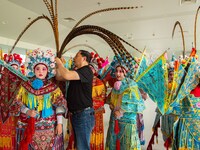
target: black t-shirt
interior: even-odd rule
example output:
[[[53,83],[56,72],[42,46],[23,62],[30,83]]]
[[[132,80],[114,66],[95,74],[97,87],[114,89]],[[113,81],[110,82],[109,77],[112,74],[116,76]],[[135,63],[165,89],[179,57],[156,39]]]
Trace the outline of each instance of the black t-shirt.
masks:
[[[69,83],[69,85],[67,93],[67,99],[68,107],[69,111],[73,112],[74,111],[81,110],[88,107],[92,107],[93,106],[92,101],[92,89],[93,73],[89,66],[88,65],[83,67],[82,67],[76,70],[77,73],[79,74],[80,80],[71,80]]]

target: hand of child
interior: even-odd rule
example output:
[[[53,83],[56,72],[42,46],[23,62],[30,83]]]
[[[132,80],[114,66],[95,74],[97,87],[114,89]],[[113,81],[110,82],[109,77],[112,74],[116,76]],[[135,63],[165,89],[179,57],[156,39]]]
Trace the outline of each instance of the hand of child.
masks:
[[[57,136],[58,135],[62,134],[62,124],[57,124],[56,131]]]
[[[121,114],[119,110],[116,110],[114,113],[116,118],[118,118]]]
[[[114,112],[115,118],[119,119],[123,116],[123,112],[119,110],[117,110]]]
[[[34,110],[28,110],[27,113],[27,115],[31,117],[35,117],[37,114],[38,113]]]

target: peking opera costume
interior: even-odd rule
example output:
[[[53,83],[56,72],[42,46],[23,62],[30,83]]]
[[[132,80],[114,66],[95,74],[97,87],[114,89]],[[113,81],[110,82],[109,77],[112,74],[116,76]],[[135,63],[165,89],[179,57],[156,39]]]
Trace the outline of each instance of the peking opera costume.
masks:
[[[97,77],[100,76],[101,76],[101,72],[108,63],[108,62],[107,58],[105,61],[103,58],[98,58],[94,56],[97,55],[92,52],[91,53],[92,59],[89,65],[93,67],[91,68],[94,68],[95,72],[93,77],[92,92],[93,107],[95,112],[94,116],[95,118],[95,125],[93,129],[91,134],[90,147],[91,150],[104,150],[104,126],[103,115],[105,112],[104,105],[106,97],[106,88],[102,80]],[[98,61],[96,60],[101,59]]]
[[[16,148],[16,126],[18,118],[14,116],[10,116],[9,113],[9,107],[12,103],[13,99],[12,99],[13,89],[17,88],[17,86],[18,84],[12,84],[16,82],[17,83],[17,81],[16,77],[11,75],[9,77],[11,78],[6,77],[7,73],[7,72],[6,68],[5,70],[1,70],[0,84],[2,88],[0,88],[1,93],[0,106],[0,150],[12,150]],[[11,55],[4,54],[3,60],[10,66],[14,66],[13,68],[17,70],[19,72],[22,66],[22,59],[20,55],[18,54],[9,54]],[[12,88],[10,92],[9,93],[6,91],[8,87],[10,87]]]
[[[114,87],[112,90],[110,103],[113,107],[110,118],[108,131],[107,133],[106,146],[105,150],[129,150],[133,149],[136,150],[140,150],[141,148],[140,140],[138,135],[137,122],[137,115],[138,113],[142,113],[145,108],[144,103],[137,84],[134,80],[130,79],[127,75],[122,81],[119,81],[115,82],[115,86],[117,82],[120,83],[120,87]],[[117,118],[115,116],[114,111],[118,109],[123,112],[122,113],[121,117]],[[114,62],[113,63],[113,67],[115,71],[115,67],[120,65]],[[124,64],[123,67],[125,66]]]
[[[180,88],[180,90],[175,100],[170,105],[167,113],[169,114],[170,113],[174,114],[179,115],[179,119],[175,122],[173,129],[173,142],[172,149],[175,150],[185,150],[185,149],[189,150],[193,150],[200,149],[200,92],[199,88],[200,82],[200,66],[197,62],[195,58],[191,57],[191,62],[189,62],[185,68],[184,68],[187,73],[185,76],[184,82],[182,84]]]
[[[104,148],[104,128],[103,119],[103,115],[105,112],[104,106],[105,98],[105,86],[101,80],[96,77],[94,77],[93,80],[92,96],[93,100],[93,107],[95,111],[95,125],[92,131],[91,135],[90,146],[91,150],[103,150]]]
[[[122,82],[119,90],[113,89],[111,95],[111,104],[117,105],[117,103],[114,103],[120,99],[121,103],[121,109],[123,109],[124,113],[122,117],[118,120],[118,124],[120,127],[118,132],[115,124],[116,120],[113,113],[111,112],[110,122],[109,124],[110,128],[108,130],[106,145],[106,149],[113,150],[115,150],[117,146],[117,141],[121,140],[120,141],[120,149],[132,149],[132,148],[137,150],[141,149],[140,144],[140,140],[138,134],[136,116],[137,118],[137,113],[142,113],[145,108],[143,99],[142,98],[139,91],[137,84],[132,80],[128,80],[129,84],[127,82],[125,78]]]
[[[60,89],[50,80],[55,74],[55,57],[51,50],[44,51],[37,49],[29,53],[26,59],[27,71],[27,75],[29,78],[25,77],[21,74],[17,74],[5,64],[1,62],[1,66],[4,68],[8,68],[10,74],[15,74],[19,81],[19,85],[13,96],[13,102],[10,108],[10,114],[18,116],[17,131],[17,149],[30,150],[35,150],[52,149],[59,150],[63,149],[63,139],[62,135],[56,135],[55,130],[57,123],[62,123],[62,116],[67,110],[66,106],[66,102]],[[47,77],[43,80],[36,78],[34,72],[34,67],[39,64],[44,64],[48,69]],[[29,117],[26,112],[34,109],[37,113],[36,117]]]
[[[162,114],[171,114],[178,115],[179,119],[174,123],[173,130],[172,146],[172,150],[195,150],[200,149],[200,133],[199,135],[200,127],[200,109],[199,105],[200,101],[199,96],[199,73],[200,75],[199,69],[199,65],[195,57],[191,54],[185,66],[179,64],[178,60],[175,62],[173,84],[170,90],[175,92],[170,92],[168,86],[168,81],[167,76],[168,74],[166,64],[166,58],[164,53],[150,66],[148,68],[137,80],[138,85],[146,92],[147,92],[152,100],[157,103],[157,107]],[[148,150],[152,150],[152,147],[148,147]]]
[[[164,146],[166,149],[167,150],[172,146],[173,132],[173,126],[175,122],[178,118],[178,116],[173,114],[166,114],[162,115],[159,110],[160,109],[156,108],[156,115],[152,129],[153,131],[153,133],[148,145],[147,149],[150,148],[152,149],[152,144],[154,144],[154,136],[158,137],[158,128],[161,127],[162,136],[164,141]],[[177,82],[173,81],[174,73],[174,67],[175,61],[176,59],[174,55],[172,55],[172,58],[170,62],[168,64],[167,62],[168,76],[168,89],[169,95],[173,93],[177,87],[176,83]],[[175,74],[175,79],[177,75],[178,74]],[[158,139],[157,139],[156,140],[158,144]],[[173,89],[173,90],[170,89],[174,88]],[[168,102],[171,103],[171,101]]]

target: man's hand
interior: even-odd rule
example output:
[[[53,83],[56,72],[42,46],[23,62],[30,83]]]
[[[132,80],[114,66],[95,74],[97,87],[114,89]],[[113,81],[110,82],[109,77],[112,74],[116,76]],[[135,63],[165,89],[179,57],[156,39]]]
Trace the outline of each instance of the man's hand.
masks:
[[[64,66],[63,63],[63,59],[65,58],[58,59],[60,58],[56,57],[55,60],[58,67],[63,66]]]

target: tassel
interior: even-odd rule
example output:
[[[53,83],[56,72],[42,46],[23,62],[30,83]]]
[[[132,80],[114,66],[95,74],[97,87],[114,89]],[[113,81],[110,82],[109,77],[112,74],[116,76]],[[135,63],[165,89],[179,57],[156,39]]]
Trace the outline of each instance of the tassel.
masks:
[[[196,49],[194,48],[192,48],[192,50],[190,54],[190,57],[194,57],[196,54]]]
[[[26,129],[25,130],[24,134],[24,138],[20,143],[20,150],[28,150],[28,147],[32,140],[32,138],[35,132],[35,118],[31,117],[30,117],[28,121],[28,124]]]
[[[42,118],[47,118],[52,115],[53,115],[53,111],[51,103],[50,94],[45,94],[44,96],[43,103]]]
[[[170,147],[172,143],[171,139],[171,135],[170,137],[168,137],[164,144],[164,147],[166,147],[166,150],[169,150],[169,146]]]
[[[116,141],[116,150],[120,150],[120,140],[118,138]]]
[[[117,119],[115,121],[114,132],[116,135],[120,132],[119,125],[119,123]],[[120,140],[118,138],[116,141],[116,150],[120,150]]]
[[[119,133],[120,129],[119,128],[119,124],[117,118],[115,121],[114,131],[116,135]]]
[[[159,120],[154,128],[154,131],[149,142],[148,147],[147,145],[147,150],[152,150],[152,144],[154,144],[154,138],[156,135],[156,141],[158,144],[158,129],[160,126],[160,118]]]

